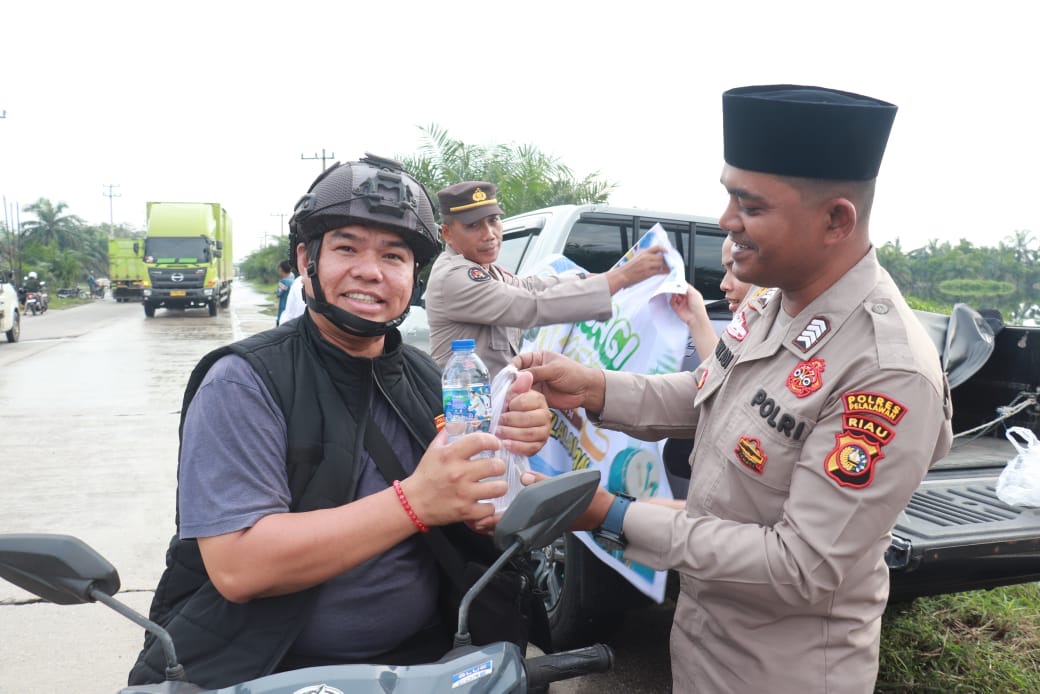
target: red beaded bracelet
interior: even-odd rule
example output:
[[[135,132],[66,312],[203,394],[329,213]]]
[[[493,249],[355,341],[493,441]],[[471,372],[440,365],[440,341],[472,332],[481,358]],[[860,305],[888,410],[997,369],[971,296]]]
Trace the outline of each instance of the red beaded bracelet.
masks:
[[[393,487],[402,506],[415,526],[416,526],[421,533],[429,533],[429,527],[420,520],[408,501],[403,490],[400,480],[393,480]]]

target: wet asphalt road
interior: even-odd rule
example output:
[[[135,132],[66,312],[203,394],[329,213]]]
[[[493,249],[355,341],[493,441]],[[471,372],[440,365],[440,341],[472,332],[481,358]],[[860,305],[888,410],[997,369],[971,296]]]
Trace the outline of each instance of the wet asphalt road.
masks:
[[[211,349],[272,326],[274,319],[259,312],[268,298],[237,282],[230,307],[211,319],[203,309],[178,312],[159,309],[154,319],[146,319],[140,304],[105,300],[23,319],[20,343],[0,343],[0,441],[0,533],[61,533],[77,536],[99,551],[118,569],[122,584],[118,598],[145,614],[163,564],[164,549],[173,531],[178,420],[183,389],[194,363]],[[38,690],[108,694],[119,689],[140,645],[141,629],[99,604],[68,606],[45,605],[9,583],[0,580],[0,694]],[[635,694],[669,691],[667,635],[672,610],[666,605],[631,614],[617,632],[604,640],[616,648],[615,672],[553,685],[553,693],[625,692]]]

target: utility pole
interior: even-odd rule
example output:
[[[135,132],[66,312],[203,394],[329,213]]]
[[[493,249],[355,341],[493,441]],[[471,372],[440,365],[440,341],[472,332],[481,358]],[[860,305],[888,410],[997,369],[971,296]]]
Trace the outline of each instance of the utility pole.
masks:
[[[284,218],[288,215],[285,213],[271,213],[270,217],[276,216],[280,217],[280,231],[279,236],[284,238]]]
[[[322,162],[323,172],[326,168],[326,161],[334,159],[335,155],[331,152],[326,156],[325,150],[323,147],[320,157],[316,154],[312,157],[305,157],[301,152],[301,160],[315,160],[320,159]]]
[[[114,187],[119,187],[119,184],[101,184],[109,189],[107,193],[103,192],[103,194],[110,199],[110,224],[109,237],[114,238],[113,202],[112,197],[121,197],[121,194],[116,194],[112,191]]]

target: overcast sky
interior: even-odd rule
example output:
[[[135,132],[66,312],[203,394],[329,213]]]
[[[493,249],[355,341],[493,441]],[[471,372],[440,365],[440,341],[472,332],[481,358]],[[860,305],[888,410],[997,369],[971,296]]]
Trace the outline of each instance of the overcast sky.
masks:
[[[291,2],[283,3],[12,0],[0,6],[0,166],[0,195],[23,206],[41,197],[68,203],[70,212],[96,224],[112,220],[143,228],[146,200],[222,202],[234,221],[236,259],[286,230],[293,205],[320,171],[322,150],[346,161],[369,151],[388,156],[413,154],[421,144],[420,126],[435,124],[470,144],[532,144],[564,161],[580,176],[595,172],[618,185],[611,204],[718,216],[726,199],[718,182],[722,164],[721,93],[730,87],[774,83],[814,84],[867,94],[900,106],[880,174],[871,230],[876,244],[899,238],[906,250],[935,239],[993,245],[1020,229],[1040,234],[1040,118],[1035,107],[1040,57],[1030,3],[875,2],[589,2],[572,0],[509,2]]]

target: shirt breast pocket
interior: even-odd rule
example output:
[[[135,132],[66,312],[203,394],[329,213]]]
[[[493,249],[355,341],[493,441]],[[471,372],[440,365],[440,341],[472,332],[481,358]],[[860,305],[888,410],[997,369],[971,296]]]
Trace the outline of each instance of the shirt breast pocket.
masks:
[[[705,503],[718,516],[732,520],[771,526],[782,517],[784,505],[789,495],[793,471],[802,454],[803,442],[810,429],[809,423],[782,432],[769,424],[769,417],[762,414],[769,411],[750,406],[746,401],[731,411],[724,428],[713,442],[714,451],[722,463],[719,467],[719,476]]]

